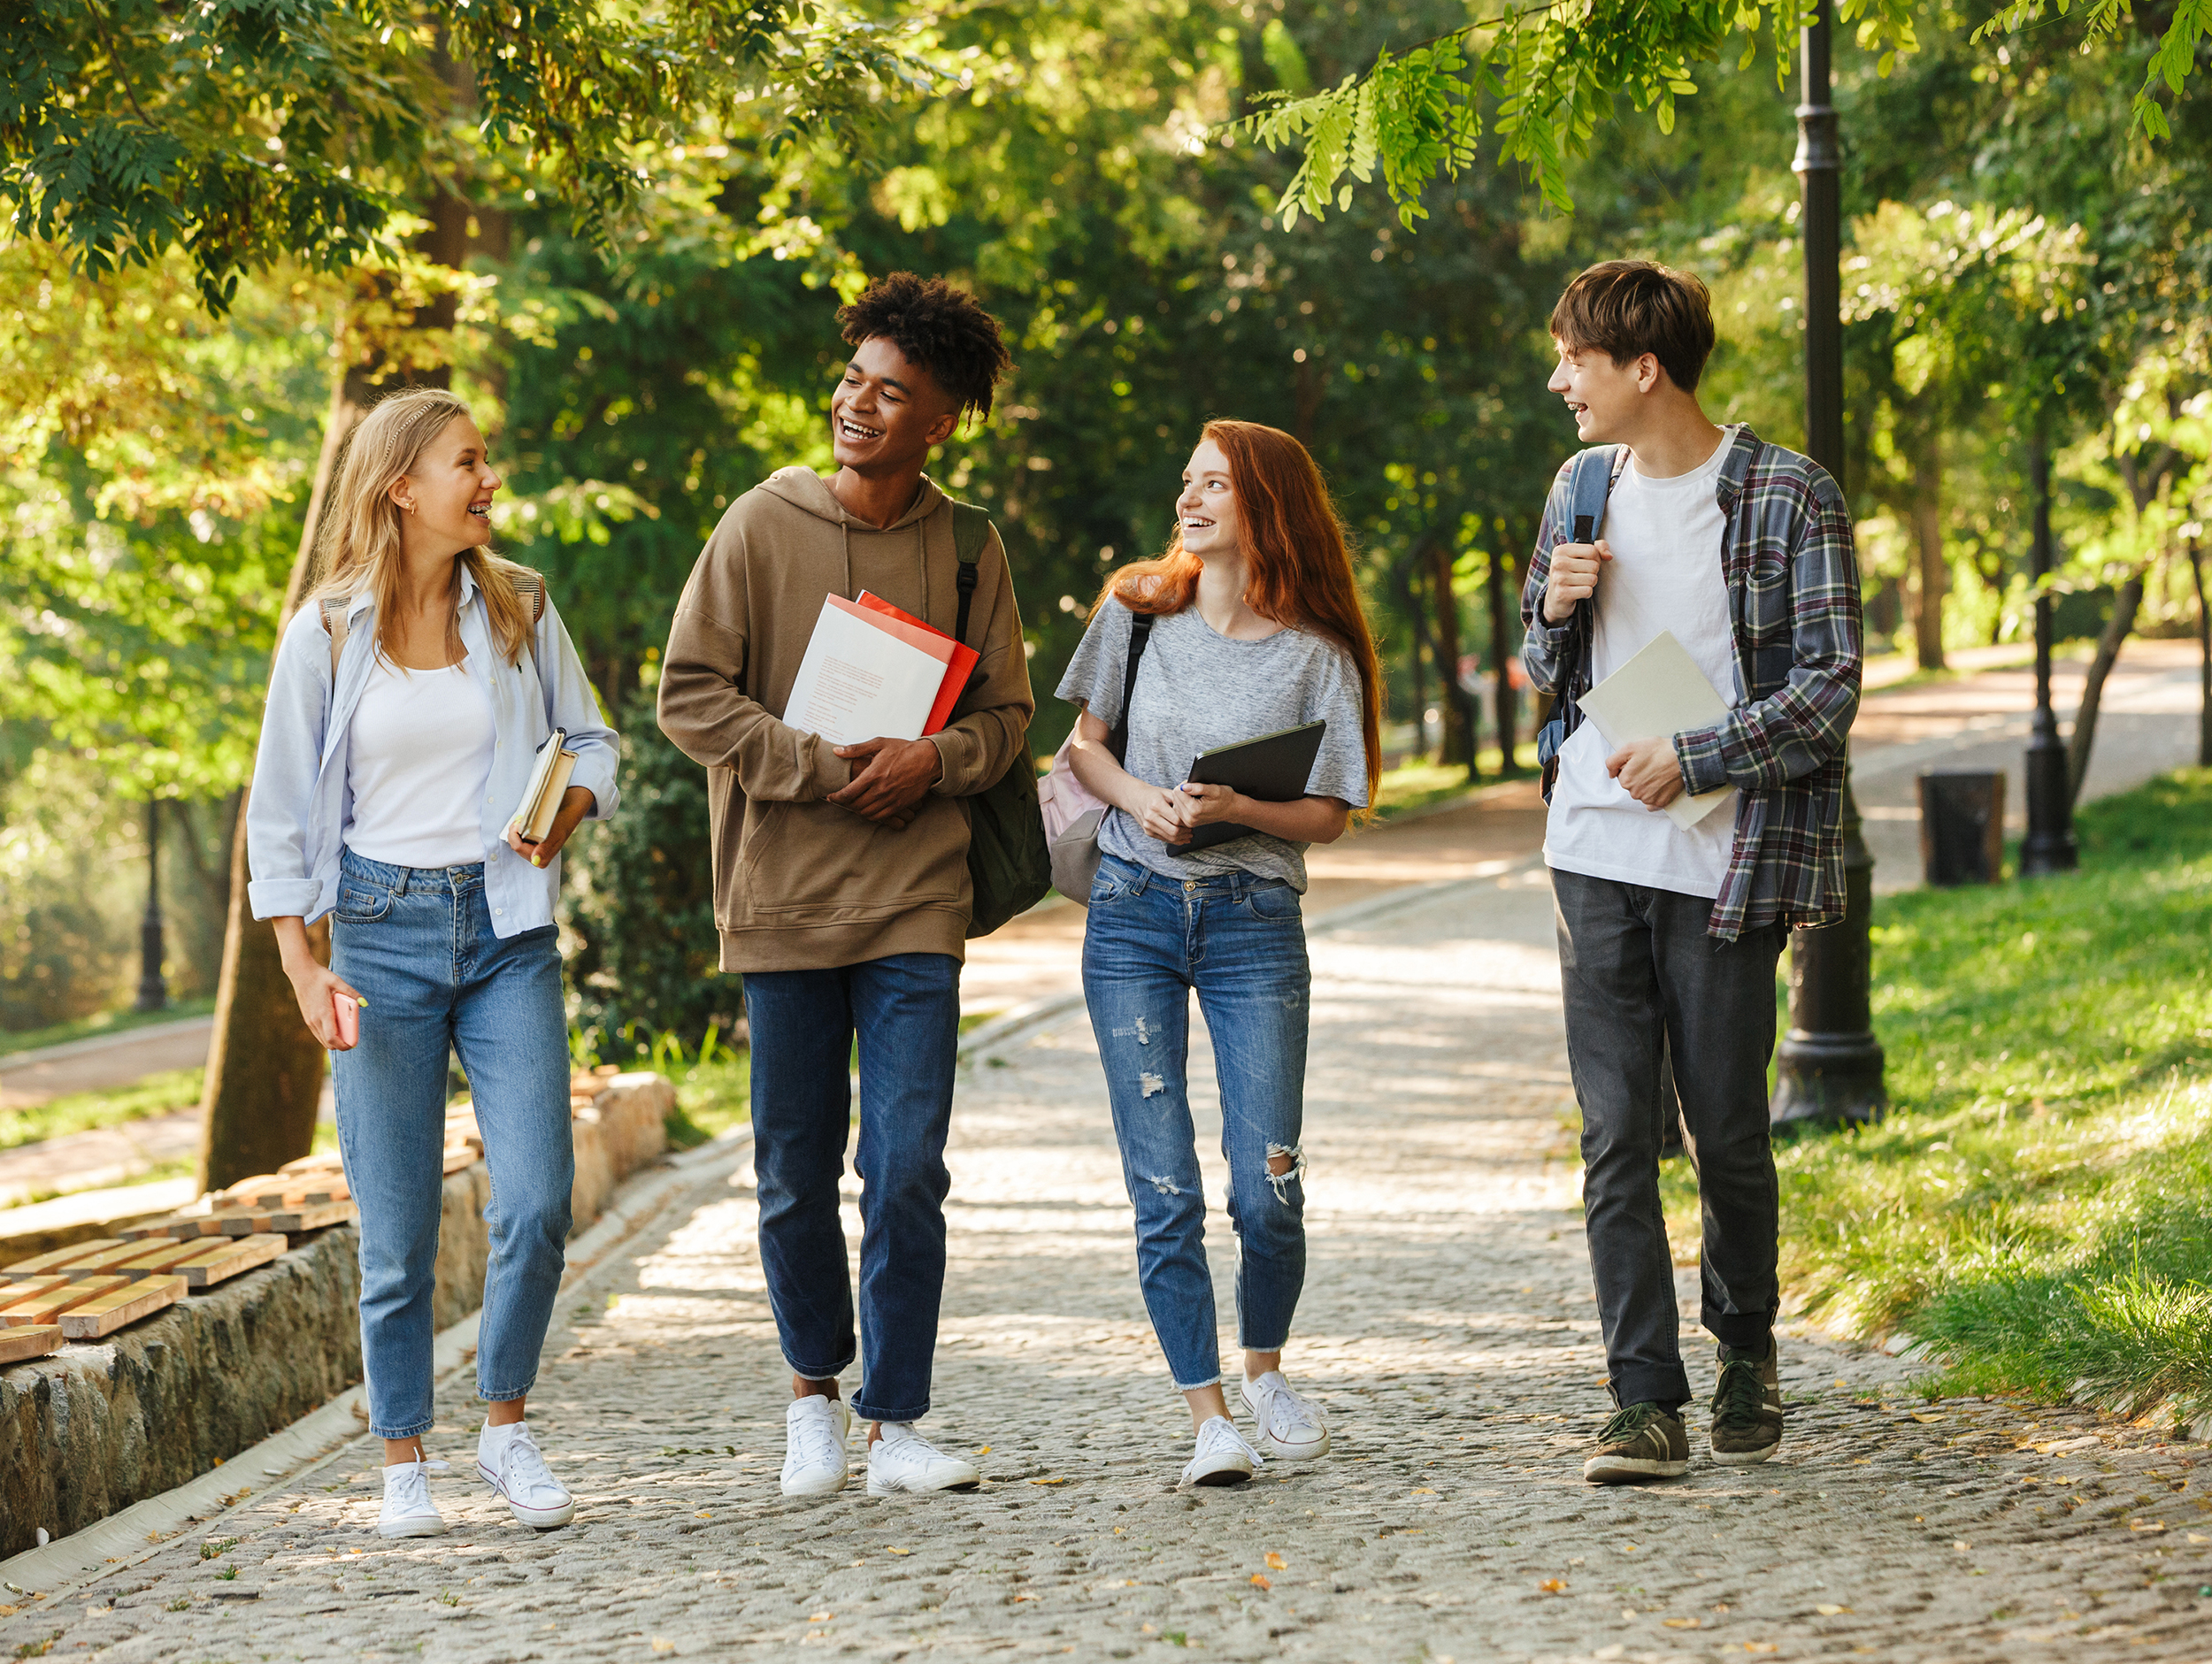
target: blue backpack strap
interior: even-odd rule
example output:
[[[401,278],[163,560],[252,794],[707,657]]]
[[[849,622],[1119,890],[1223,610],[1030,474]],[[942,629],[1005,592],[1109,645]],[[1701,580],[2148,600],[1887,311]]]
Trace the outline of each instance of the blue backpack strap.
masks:
[[[1601,447],[1584,451],[1575,458],[1570,481],[1571,542],[1591,543],[1602,525],[1610,487],[1619,471],[1620,447]]]

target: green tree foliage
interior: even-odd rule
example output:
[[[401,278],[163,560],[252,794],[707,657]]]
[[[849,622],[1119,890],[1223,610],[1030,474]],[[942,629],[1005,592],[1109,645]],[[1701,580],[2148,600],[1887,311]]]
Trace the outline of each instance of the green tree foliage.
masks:
[[[630,152],[700,115],[747,127],[765,113],[778,144],[849,125],[885,87],[928,87],[936,73],[915,50],[915,30],[826,0],[710,0],[665,7],[603,6],[573,0],[256,0],[179,8],[148,0],[11,0],[0,40],[0,188],[19,234],[67,248],[81,269],[96,275],[180,248],[210,309],[228,306],[241,274],[283,263],[335,272],[385,252],[393,216],[469,148],[425,113],[465,104],[483,147],[523,153],[589,240],[601,241],[650,180]]]

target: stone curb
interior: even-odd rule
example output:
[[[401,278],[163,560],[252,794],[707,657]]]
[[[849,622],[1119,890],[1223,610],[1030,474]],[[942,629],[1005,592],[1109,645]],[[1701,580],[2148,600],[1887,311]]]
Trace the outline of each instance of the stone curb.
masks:
[[[63,1539],[0,1561],[0,1577],[50,1601],[153,1556],[175,1533],[195,1520],[208,1524],[230,1509],[226,1496],[240,1496],[241,1483],[257,1492],[297,1478],[338,1458],[365,1434],[365,1390],[357,1384],[281,1430],[185,1484],[141,1501]],[[750,1147],[751,1128],[746,1124],[690,1151],[664,1158],[626,1181],[595,1224],[569,1245],[562,1292],[565,1295],[588,1284],[608,1262],[617,1248],[662,1214],[672,1201],[725,1177]],[[481,1308],[436,1335],[434,1350],[434,1376],[441,1384],[473,1361]]]

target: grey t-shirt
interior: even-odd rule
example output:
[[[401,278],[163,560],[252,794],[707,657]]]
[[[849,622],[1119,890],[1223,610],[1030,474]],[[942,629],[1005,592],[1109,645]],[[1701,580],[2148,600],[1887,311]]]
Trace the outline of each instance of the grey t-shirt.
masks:
[[[1362,692],[1357,669],[1348,653],[1323,637],[1289,627],[1257,640],[1231,640],[1212,630],[1194,606],[1155,619],[1132,697],[1125,769],[1135,778],[1168,789],[1182,784],[1198,754],[1317,720],[1327,725],[1306,789],[1308,795],[1335,797],[1356,808],[1367,804]],[[1133,817],[1117,808],[1106,815],[1099,830],[1102,850],[1176,879],[1239,871],[1286,880],[1302,893],[1308,887],[1302,844],[1256,832],[1202,850],[1180,855],[1143,832]],[[1096,612],[1057,690],[1057,697],[1080,704],[1110,727],[1118,718],[1133,614],[1116,598]]]

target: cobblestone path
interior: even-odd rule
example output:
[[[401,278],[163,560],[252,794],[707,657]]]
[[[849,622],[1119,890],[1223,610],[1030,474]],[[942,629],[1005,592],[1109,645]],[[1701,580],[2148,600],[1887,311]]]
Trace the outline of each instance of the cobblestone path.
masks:
[[[970,1498],[785,1501],[776,1491],[786,1384],[758,1274],[747,1169],[705,1169],[696,1191],[564,1306],[532,1409],[550,1457],[583,1500],[571,1530],[534,1537],[462,1476],[434,1483],[454,1533],[397,1545],[374,1537],[376,1453],[365,1438],[283,1488],[248,1498],[81,1591],[0,1622],[0,1652],[50,1641],[50,1657],[139,1660],[574,1660],[1035,1657],[1364,1660],[1874,1657],[1891,1660],[2212,1658],[2212,1523],[2200,1446],[2170,1445],[2086,1415],[1970,1401],[1929,1406],[1900,1391],[1904,1366],[1795,1335],[1785,1343],[1790,1432],[1776,1462],[1731,1471],[1701,1460],[1679,1483],[1603,1491],[1579,1483],[1580,1453],[1601,1417],[1601,1358],[1580,1233],[1547,898],[1539,874],[1476,886],[1316,940],[1316,1042],[1307,1136],[1313,1263],[1288,1369],[1329,1407],[1337,1452],[1310,1465],[1271,1464],[1246,1488],[1178,1495],[1187,1424],[1144,1321],[1098,1065],[1080,1016],[971,1066],[957,1108],[950,1272],[933,1435],[978,1453],[988,1484]],[[433,1445],[464,1471],[472,1453],[465,1382],[447,1384]],[[1695,1383],[1709,1386],[1709,1349],[1689,1336]],[[1212,1233],[1225,1315],[1229,1236]]]

